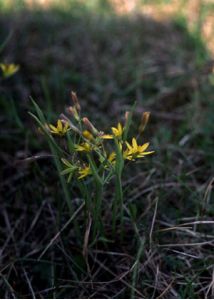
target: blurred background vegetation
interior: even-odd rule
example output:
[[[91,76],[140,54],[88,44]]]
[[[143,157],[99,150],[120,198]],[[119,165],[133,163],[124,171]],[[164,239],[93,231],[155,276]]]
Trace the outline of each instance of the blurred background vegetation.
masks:
[[[212,190],[214,163],[213,145],[214,135],[214,61],[214,4],[212,0],[68,0],[0,0],[0,62],[20,64],[20,71],[13,77],[0,81],[0,117],[1,129],[0,140],[1,238],[2,250],[0,275],[1,297],[25,297],[29,296],[46,297],[129,297],[192,298],[213,296],[211,287],[213,258],[212,250],[214,233],[213,224],[196,226],[194,222],[213,219],[214,211]],[[137,212],[136,221],[140,234],[146,238],[142,257],[137,259],[138,247],[127,226],[127,241],[122,245],[111,242],[109,248],[97,247],[97,260],[91,257],[94,270],[90,275],[82,257],[80,246],[74,242],[71,231],[67,231],[39,263],[37,257],[65,222],[67,217],[59,181],[51,159],[47,157],[49,150],[28,112],[33,110],[30,96],[40,105],[49,122],[53,122],[70,102],[70,90],[76,91],[86,114],[96,121],[97,126],[104,129],[115,124],[136,100],[136,130],[143,111],[151,111],[151,120],[144,137],[144,141],[149,140],[156,155],[136,167],[128,170],[124,180],[127,202],[132,204]],[[177,224],[193,222],[190,227],[177,230]],[[59,222],[56,217],[56,210],[60,210],[63,221]],[[140,266],[134,273],[131,267],[136,260]],[[110,189],[105,198],[109,199],[114,190]],[[171,227],[176,229],[161,232],[157,231]],[[154,230],[154,234],[151,242],[151,234]]]

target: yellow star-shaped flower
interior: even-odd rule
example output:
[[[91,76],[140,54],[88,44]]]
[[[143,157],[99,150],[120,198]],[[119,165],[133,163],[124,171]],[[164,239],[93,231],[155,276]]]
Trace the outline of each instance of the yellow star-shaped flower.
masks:
[[[154,151],[146,151],[148,152],[144,151],[149,147],[149,143],[146,143],[142,145],[138,145],[137,142],[136,138],[132,138],[132,145],[131,145],[127,142],[126,141],[127,148],[123,153],[123,155],[124,159],[131,160],[135,160],[137,158],[142,158],[146,155],[148,155],[154,153]]]
[[[49,124],[50,131],[53,135],[54,134],[61,136],[65,135],[70,128],[69,129],[69,124],[67,121],[64,125],[61,120],[58,120],[57,122],[57,126],[53,126],[52,124]]]
[[[117,127],[112,127],[111,129],[113,134],[103,134],[99,136],[102,139],[113,139],[114,137],[121,138],[123,133],[124,129],[121,124],[122,123],[118,123]]]
[[[92,174],[92,172],[90,166],[85,166],[81,168],[80,167],[78,171],[79,175],[78,179],[81,179],[91,174]]]
[[[109,155],[108,160],[109,162],[114,165],[116,161],[116,154],[117,153],[113,152]]]
[[[124,129],[121,124],[122,123],[118,123],[117,127],[113,127],[111,128],[114,136],[117,137],[122,137],[122,136]]]
[[[5,78],[9,77],[15,74],[19,69],[19,65],[13,64],[2,64],[4,63],[0,64],[0,67],[2,71],[4,79]]]
[[[88,144],[90,143],[85,142],[83,143],[82,143],[79,145],[75,145],[75,147],[76,151],[85,152],[91,152],[93,149],[92,145]]]

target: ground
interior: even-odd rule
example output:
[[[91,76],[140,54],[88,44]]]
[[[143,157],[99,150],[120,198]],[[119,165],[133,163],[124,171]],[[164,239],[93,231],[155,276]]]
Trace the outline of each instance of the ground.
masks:
[[[194,10],[193,1],[189,1],[186,10],[180,8],[183,1],[141,1],[139,8],[122,1],[89,1],[87,5],[82,1],[64,1],[65,5],[39,7],[11,6],[9,1],[1,2],[0,34],[0,59],[4,62],[13,62],[20,65],[20,71],[12,77],[0,82],[0,120],[1,124],[0,145],[1,190],[0,207],[1,252],[0,287],[0,296],[7,298],[56,298],[210,298],[214,297],[213,270],[214,211],[213,204],[213,172],[214,168],[213,139],[214,126],[213,117],[214,102],[213,49],[204,24],[208,24],[213,11],[212,1],[200,1]],[[61,184],[45,138],[38,132],[37,125],[28,112],[35,112],[31,99],[37,101],[50,123],[54,122],[69,103],[71,90],[76,91],[86,116],[92,118],[98,127],[104,129],[115,125],[136,102],[133,134],[137,129],[143,111],[151,111],[151,118],[142,140],[150,142],[155,154],[132,167],[128,166],[123,177],[125,205],[134,215],[125,214],[123,239],[121,239],[121,227],[117,228],[117,238],[112,236],[109,221],[111,217],[109,206],[114,194],[114,187],[110,182],[103,200],[103,217],[106,233],[106,240],[98,239],[96,243],[87,243],[87,256],[83,251],[83,240],[86,228],[80,227],[83,231],[80,238],[74,234],[72,223],[65,226],[70,217],[68,213]],[[75,186],[67,185],[76,212],[82,203]],[[77,216],[81,224],[83,215],[81,210]]]

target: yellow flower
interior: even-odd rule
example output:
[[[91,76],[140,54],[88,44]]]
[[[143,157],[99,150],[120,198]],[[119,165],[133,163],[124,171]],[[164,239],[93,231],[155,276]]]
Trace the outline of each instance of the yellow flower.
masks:
[[[113,127],[111,128],[112,130],[113,135],[111,134],[104,134],[104,133],[99,135],[100,138],[103,139],[113,139],[114,137],[118,137],[118,138],[122,137],[122,136],[124,129],[121,124],[122,123],[118,123],[117,127]]]
[[[123,152],[123,156],[124,160],[126,159],[131,160],[133,160],[129,158],[131,158],[131,155],[129,155],[129,150],[127,149]]]
[[[50,131],[53,135],[54,134],[62,136],[66,134],[69,131],[70,127],[69,129],[69,124],[67,121],[64,125],[61,120],[59,120],[57,121],[57,125],[56,127],[51,124],[49,124]]]
[[[0,67],[2,71],[4,79],[5,78],[9,77],[15,74],[19,69],[19,65],[13,64],[2,64],[4,63],[0,64]]]
[[[113,152],[109,155],[108,160],[111,164],[115,164],[116,154],[117,153]]]
[[[93,136],[88,130],[84,130],[82,133],[83,137],[87,139],[88,140],[93,140]]]
[[[123,153],[123,155],[124,159],[133,160],[135,160],[135,158],[142,158],[146,155],[148,155],[154,153],[154,151],[150,151],[146,152],[144,151],[149,147],[149,143],[146,143],[142,145],[138,145],[136,139],[137,138],[132,138],[132,145],[131,145],[127,142],[126,141],[127,148]]]
[[[89,143],[85,142],[83,143],[82,143],[79,145],[75,145],[76,152],[77,151],[79,151],[82,152],[80,151],[85,152],[90,152],[94,149],[93,148]]]
[[[78,171],[79,175],[78,179],[81,179],[91,174],[92,174],[92,172],[90,168],[90,166],[85,166],[81,168],[80,167]]]
[[[122,123],[118,123],[117,127],[113,127],[111,128],[114,136],[117,137],[122,137],[122,136],[124,129],[121,124]]]

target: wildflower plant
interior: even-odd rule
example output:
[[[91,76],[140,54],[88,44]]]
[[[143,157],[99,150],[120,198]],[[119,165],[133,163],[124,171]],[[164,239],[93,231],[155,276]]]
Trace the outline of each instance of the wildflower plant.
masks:
[[[30,114],[35,118],[44,134],[48,137],[49,144],[54,156],[57,168],[59,172],[61,182],[65,191],[65,194],[69,208],[72,213],[72,199],[69,198],[67,191],[67,185],[64,180],[65,176],[68,184],[72,182],[79,188],[80,194],[85,207],[86,219],[89,215],[92,220],[94,238],[98,234],[104,234],[104,228],[102,220],[103,212],[103,193],[106,186],[113,179],[115,183],[115,194],[110,205],[112,212],[112,228],[114,233],[118,224],[123,225],[124,215],[124,210],[122,180],[122,174],[127,163],[131,163],[143,158],[155,152],[153,151],[148,151],[149,143],[140,143],[136,137],[129,138],[129,131],[132,120],[132,116],[133,112],[127,112],[125,115],[125,120],[123,124],[120,122],[106,131],[101,131],[86,117],[82,117],[81,107],[76,94],[72,91],[71,98],[74,104],[66,109],[67,114],[61,114],[55,125],[47,123],[42,112],[36,103],[33,101],[37,115]],[[140,128],[141,133],[144,130],[149,118],[149,112],[144,112]]]

